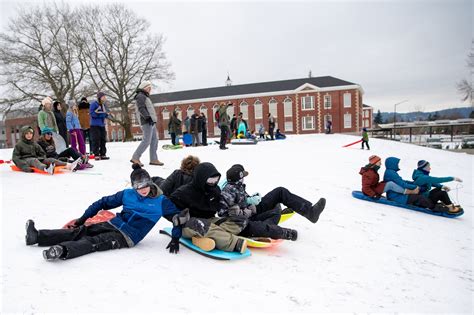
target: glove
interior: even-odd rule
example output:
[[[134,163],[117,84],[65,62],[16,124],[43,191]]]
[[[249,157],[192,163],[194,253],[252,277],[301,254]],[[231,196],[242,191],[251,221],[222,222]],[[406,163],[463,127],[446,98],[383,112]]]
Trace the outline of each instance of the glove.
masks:
[[[252,210],[250,209],[243,209],[242,211],[244,217],[245,215],[245,218],[250,218],[252,215]]]
[[[173,216],[172,221],[174,227],[180,226],[185,224],[190,219],[189,208],[185,208],[185,209],[180,212],[180,213]]]
[[[84,225],[84,224],[87,219],[88,218],[79,217],[81,218],[76,219],[73,223],[68,225],[67,228],[76,228],[81,226]]]
[[[459,177],[454,177],[454,181],[461,182],[463,182],[462,179],[458,178]]]
[[[177,238],[173,237],[169,244],[167,245],[166,249],[169,249],[169,252],[172,253],[177,254],[179,251],[179,238]]]
[[[149,125],[153,126],[155,123],[151,117],[148,117],[146,120],[146,121]]]
[[[380,194],[376,194],[371,198],[378,200],[382,197],[381,196]]]
[[[258,205],[261,201],[261,195],[260,197],[259,193],[257,193],[253,195],[249,197],[248,196],[246,200],[247,204]]]
[[[240,208],[238,205],[232,205],[228,210],[228,215],[232,217],[233,216],[240,216],[244,215],[244,213]]]
[[[447,192],[449,192],[451,189],[447,186],[443,185],[441,189]]]

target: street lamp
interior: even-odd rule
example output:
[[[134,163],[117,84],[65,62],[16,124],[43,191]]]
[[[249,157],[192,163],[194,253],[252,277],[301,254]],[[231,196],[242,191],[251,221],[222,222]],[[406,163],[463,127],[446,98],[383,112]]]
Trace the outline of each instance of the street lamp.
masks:
[[[409,100],[404,100],[395,104],[394,105],[394,120],[393,125],[394,123],[393,129],[393,133],[395,139],[396,133],[395,135],[396,119],[396,109],[397,105],[401,104],[408,101]]]

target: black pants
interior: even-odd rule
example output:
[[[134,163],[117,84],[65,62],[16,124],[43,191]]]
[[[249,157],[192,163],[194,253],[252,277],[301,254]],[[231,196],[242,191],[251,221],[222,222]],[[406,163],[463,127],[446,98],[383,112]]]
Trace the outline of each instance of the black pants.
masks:
[[[91,145],[91,149],[95,156],[106,156],[106,131],[105,127],[97,126],[91,126],[90,129]]]
[[[262,197],[261,202],[256,206],[257,210],[257,214],[262,214],[268,211],[273,210],[281,203],[287,207],[298,213],[302,215],[306,214],[311,210],[312,206],[311,202],[303,198],[292,193],[287,189],[283,187],[277,187]]]
[[[176,145],[177,144],[176,141],[176,133],[170,133],[172,145]]]
[[[227,139],[227,135],[229,131],[228,127],[226,126],[221,126],[220,131],[221,129],[220,142],[220,147],[221,149],[225,147],[226,145]]]
[[[97,251],[103,251],[128,247],[128,245],[123,235],[117,229],[107,222],[95,224],[88,226],[82,226],[72,229],[39,230],[38,237],[38,246],[46,246],[59,245],[63,246],[65,253],[62,259],[71,259]]]
[[[269,133],[271,140],[274,140],[274,127],[270,127],[269,129]]]
[[[70,147],[69,147],[58,155],[58,159],[63,158],[71,158],[74,160],[75,160],[81,157],[81,153],[80,155],[74,148]]]
[[[437,201],[440,201],[446,205],[451,205],[452,203],[447,192],[439,188],[434,188],[436,189],[432,189],[429,194],[429,199],[435,204],[439,202]]]
[[[284,233],[284,229],[277,225],[281,216],[281,211],[279,207],[275,207],[277,208],[270,210],[254,215],[250,217],[247,225],[243,231],[238,235],[248,237],[269,237],[273,239],[279,239],[283,237]]]
[[[408,204],[414,205],[419,207],[433,209],[435,205],[431,200],[422,195],[408,195],[407,205]]]
[[[201,144],[205,146],[207,145],[207,129],[203,129],[202,132],[202,142]]]
[[[360,148],[364,149],[364,142],[365,144],[366,145],[368,150],[370,150],[370,148],[368,142],[369,141],[363,140],[362,141],[362,147]]]

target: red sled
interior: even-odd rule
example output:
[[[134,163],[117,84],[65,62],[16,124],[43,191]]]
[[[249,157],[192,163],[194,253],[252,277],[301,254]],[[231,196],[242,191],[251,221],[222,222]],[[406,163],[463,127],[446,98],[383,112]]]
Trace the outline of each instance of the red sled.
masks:
[[[85,225],[88,226],[99,223],[108,221],[115,217],[115,214],[107,210],[100,210],[95,216],[86,220]],[[73,228],[73,224],[75,223],[76,219],[73,219],[64,225],[63,228],[67,229],[68,228]]]
[[[65,166],[55,166],[54,170],[54,174],[63,174],[63,168],[65,168]],[[49,175],[48,172],[38,169],[34,167],[31,167],[34,173],[42,174],[45,175]],[[10,165],[11,169],[14,171],[22,172],[22,170],[15,165]]]
[[[356,144],[362,142],[362,139],[359,140],[354,142],[343,146],[344,147],[348,147]]]

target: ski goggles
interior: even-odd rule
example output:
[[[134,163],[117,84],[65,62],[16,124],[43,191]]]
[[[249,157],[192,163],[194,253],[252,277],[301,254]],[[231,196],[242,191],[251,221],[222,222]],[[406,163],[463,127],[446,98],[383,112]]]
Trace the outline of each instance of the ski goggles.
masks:
[[[211,186],[213,186],[217,184],[220,178],[220,176],[214,176],[216,177],[211,177],[206,180],[206,184],[207,184]]]
[[[151,185],[150,181],[146,180],[147,181],[143,181],[133,182],[132,187],[136,190],[142,189],[150,186]]]

